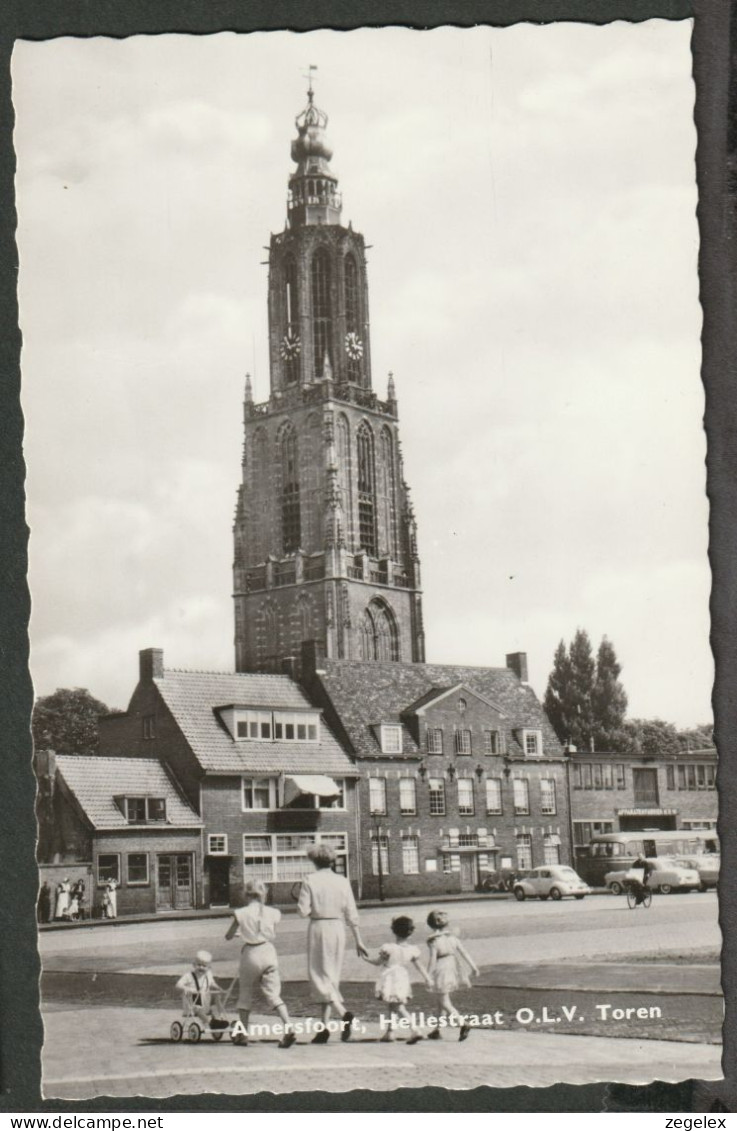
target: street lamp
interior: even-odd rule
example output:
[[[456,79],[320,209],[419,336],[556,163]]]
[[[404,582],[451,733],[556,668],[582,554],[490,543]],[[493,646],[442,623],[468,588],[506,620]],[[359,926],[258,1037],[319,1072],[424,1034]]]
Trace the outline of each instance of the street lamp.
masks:
[[[375,840],[377,851],[377,865],[378,887],[379,900],[383,902],[385,897],[384,893],[383,876],[382,849],[380,834],[379,818],[383,815],[377,808],[370,812],[374,822],[375,836]]]

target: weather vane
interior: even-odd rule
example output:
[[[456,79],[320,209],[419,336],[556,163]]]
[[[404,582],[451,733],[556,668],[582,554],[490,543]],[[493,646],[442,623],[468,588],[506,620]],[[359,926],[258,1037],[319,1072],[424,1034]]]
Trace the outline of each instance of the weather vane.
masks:
[[[309,86],[308,87],[308,97],[310,101],[312,101],[313,95],[313,88],[312,84],[313,80],[313,72],[317,72],[318,66],[310,64],[308,67],[308,74],[303,76],[308,79]]]

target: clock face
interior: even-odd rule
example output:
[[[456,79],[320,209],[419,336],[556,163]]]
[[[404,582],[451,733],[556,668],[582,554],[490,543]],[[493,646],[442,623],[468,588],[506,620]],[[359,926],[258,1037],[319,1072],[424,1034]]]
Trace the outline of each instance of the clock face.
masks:
[[[299,335],[289,331],[285,335],[280,345],[280,355],[285,361],[290,361],[296,358],[301,352],[301,343]]]
[[[349,332],[345,338],[345,347],[347,355],[353,360],[358,360],[363,356],[364,348],[362,341],[355,332]]]

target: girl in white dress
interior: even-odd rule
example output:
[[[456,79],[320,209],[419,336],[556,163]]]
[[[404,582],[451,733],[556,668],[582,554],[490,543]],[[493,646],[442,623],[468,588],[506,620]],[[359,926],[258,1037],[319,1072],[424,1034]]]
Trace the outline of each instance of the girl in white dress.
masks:
[[[409,967],[413,965],[422,977],[428,988],[432,988],[429,974],[420,960],[420,949],[410,943],[409,939],[415,928],[412,920],[406,916],[399,916],[392,920],[391,927],[395,941],[382,945],[376,958],[367,957],[367,962],[383,968],[376,984],[376,997],[388,1005],[390,1012],[390,1024],[380,1039],[384,1042],[394,1041],[395,1014],[406,1020],[411,1030],[407,1044],[414,1044],[423,1038],[414,1025],[412,1017],[405,1005],[412,995]]]
[[[459,1041],[463,1041],[469,1036],[470,1026],[460,1022],[460,1017],[449,995],[459,988],[470,986],[469,972],[473,975],[478,975],[479,971],[475,963],[458,938],[451,932],[448,915],[443,911],[435,910],[427,916],[427,923],[434,933],[427,939],[430,952],[429,973],[432,982],[432,986],[439,999],[439,1014],[449,1019],[456,1018],[459,1029]],[[441,1028],[435,1028],[429,1035],[429,1039],[441,1039]]]

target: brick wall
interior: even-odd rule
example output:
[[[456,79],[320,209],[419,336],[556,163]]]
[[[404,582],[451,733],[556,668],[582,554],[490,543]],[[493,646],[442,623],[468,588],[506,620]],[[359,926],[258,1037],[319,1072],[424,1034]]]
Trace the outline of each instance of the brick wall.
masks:
[[[120,854],[120,886],[117,892],[117,913],[121,916],[156,912],[157,860],[159,856],[182,854],[191,856],[193,883],[193,905],[202,906],[202,865],[201,838],[199,830],[145,830],[137,829],[111,832],[99,832],[95,835],[92,850],[92,860],[94,869],[93,892],[93,915],[101,916],[103,888],[98,882],[98,858],[100,854]],[[144,884],[131,884],[127,872],[127,856],[132,853],[148,855],[148,882]]]

